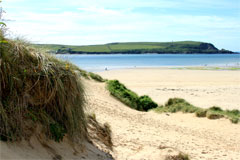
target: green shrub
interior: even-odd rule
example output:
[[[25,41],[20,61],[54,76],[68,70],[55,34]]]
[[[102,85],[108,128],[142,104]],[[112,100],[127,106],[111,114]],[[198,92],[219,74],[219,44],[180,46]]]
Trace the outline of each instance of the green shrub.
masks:
[[[189,156],[188,155],[183,153],[180,153],[177,155],[168,156],[164,159],[167,160],[190,160]]]
[[[89,79],[88,72],[84,70],[78,70],[80,71],[80,75],[87,79]]]
[[[179,98],[170,98],[165,105],[168,106],[174,105],[175,104],[179,104],[181,103],[190,104],[183,99]]]
[[[138,109],[137,108],[138,95],[130,90],[128,89],[122,84],[117,80],[109,80],[107,83],[107,87],[111,94],[112,95],[114,96],[127,105],[134,109]]]
[[[237,124],[239,122],[239,118],[233,117],[234,118],[230,118],[230,121],[233,123]]]
[[[240,111],[236,109],[232,110],[226,110],[227,114],[233,115],[236,116],[240,115]]]
[[[214,106],[212,107],[210,107],[209,110],[214,111],[221,111],[219,112],[223,111],[220,107]]]
[[[184,99],[178,98],[170,98],[167,103],[166,103],[164,107],[165,109],[165,111],[173,113],[181,111],[185,113],[193,113],[199,110],[200,109],[190,104],[186,101]]]
[[[107,81],[100,76],[100,75],[90,72],[89,71],[89,76],[94,80],[98,81],[99,82],[104,82]]]
[[[156,108],[158,105],[153,101],[152,100],[149,96],[143,95],[145,96],[140,96],[138,99],[137,105],[139,106],[137,106],[138,108],[136,109],[144,111],[148,111],[150,109]]]
[[[196,112],[195,113],[197,117],[206,117],[207,111],[208,110],[199,109],[201,110],[199,110]]]
[[[132,91],[128,89],[122,84],[117,80],[109,80],[107,83],[107,87],[111,94],[127,105],[134,109],[142,111],[147,111],[150,109],[158,107],[156,106],[158,105],[154,102],[152,100],[149,96],[143,96],[139,97],[137,94]]]
[[[208,111],[206,115],[207,118],[210,119],[219,119],[225,116],[223,116],[223,115],[217,112]]]

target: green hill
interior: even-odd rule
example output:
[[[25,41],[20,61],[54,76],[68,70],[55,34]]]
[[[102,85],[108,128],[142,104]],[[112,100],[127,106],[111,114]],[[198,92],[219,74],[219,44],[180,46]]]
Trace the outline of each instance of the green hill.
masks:
[[[36,46],[45,48],[46,49],[53,53],[62,54],[68,53],[73,54],[110,54],[108,53],[115,54],[119,53],[126,54],[132,54],[153,53],[157,53],[161,54],[166,53],[177,53],[175,54],[187,53],[191,54],[198,53],[233,53],[233,52],[226,50],[222,49],[222,50],[217,49],[213,44],[209,43],[190,41],[180,41],[178,42],[139,42],[117,43],[112,43],[100,45],[94,45],[78,46],[68,45],[46,44],[36,44]]]

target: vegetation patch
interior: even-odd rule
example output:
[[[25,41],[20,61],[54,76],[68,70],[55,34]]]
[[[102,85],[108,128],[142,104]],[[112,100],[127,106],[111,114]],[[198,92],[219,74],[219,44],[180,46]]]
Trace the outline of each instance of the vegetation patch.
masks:
[[[122,84],[117,80],[111,80],[107,81],[107,89],[110,91],[111,95],[112,95],[118,99],[125,104],[131,107],[132,108],[137,110],[138,106],[137,108],[138,95],[134,92],[128,89]]]
[[[85,100],[83,86],[77,72],[78,68],[70,63],[60,60],[47,54],[41,53],[37,50],[32,48],[26,43],[18,40],[14,41],[5,39],[7,43],[1,43],[0,50],[1,50],[0,63],[0,136],[2,140],[19,140],[29,135],[26,126],[29,120],[44,127],[43,131],[47,137],[52,138],[57,141],[61,140],[66,133],[73,139],[80,139],[86,136],[86,123],[83,104]],[[0,39],[4,39],[3,31],[1,31]],[[31,130],[35,130],[33,126]]]
[[[206,117],[209,119],[216,119],[223,118],[223,117],[227,118],[233,123],[238,123],[240,118],[240,111],[235,109],[236,110],[224,110],[219,107],[215,106],[211,107],[207,109],[204,109],[194,106],[183,99],[179,98],[170,98],[166,104],[158,107],[154,109],[153,110],[160,113],[165,112],[176,113],[174,112],[192,113],[196,113],[194,114],[198,117]]]
[[[155,103],[149,96],[143,95],[145,96],[141,96],[138,98],[137,105],[138,106],[137,109],[143,111],[149,111],[147,110],[152,109],[158,107],[157,103]]]
[[[207,114],[207,110],[201,109],[200,109],[194,113],[197,115],[195,116],[200,117],[206,117]]]
[[[164,106],[159,106],[159,107],[155,109],[155,111],[160,112],[169,112],[173,113],[181,111],[181,112],[188,113],[194,113],[200,110],[200,108],[194,106],[189,103],[183,99],[179,98],[170,98]]]
[[[158,105],[153,101],[152,100],[149,96],[144,95],[139,97],[136,93],[128,89],[121,83],[117,80],[110,80],[108,81],[107,82],[107,89],[110,91],[111,95],[112,95],[118,99],[125,104],[134,109],[141,111],[147,111],[150,109],[156,108]]]
[[[99,82],[104,82],[107,81],[100,76],[100,75],[90,72],[89,71],[89,75],[91,78],[92,79]]]
[[[188,155],[183,153],[179,153],[178,155],[171,155],[166,157],[165,160],[190,160],[189,156]]]

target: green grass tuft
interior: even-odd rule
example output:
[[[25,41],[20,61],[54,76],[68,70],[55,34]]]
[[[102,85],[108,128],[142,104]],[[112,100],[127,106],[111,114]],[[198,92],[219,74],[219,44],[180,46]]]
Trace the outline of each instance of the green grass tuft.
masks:
[[[176,113],[174,112],[192,113],[196,113],[194,114],[198,117],[206,117],[210,119],[216,119],[223,118],[223,117],[227,118],[233,123],[238,123],[240,118],[240,111],[235,109],[236,110],[224,110],[219,107],[215,106],[211,107],[208,109],[203,109],[192,105],[183,99],[179,98],[170,98],[165,105],[160,106],[154,109],[153,110],[160,113],[165,112]]]
[[[237,124],[240,120],[240,118],[235,117],[231,117],[233,118],[230,118],[230,121],[235,124]]]
[[[178,155],[168,156],[164,159],[166,160],[190,160],[189,156],[188,155],[183,153],[179,153]]]
[[[206,117],[207,114],[207,110],[201,109],[200,109],[194,113],[197,115],[195,116],[200,117]]]
[[[198,108],[190,104],[186,101],[184,99],[178,98],[170,98],[164,106],[159,106],[159,107],[155,109],[155,111],[160,112],[169,112],[173,113],[181,111],[181,112],[188,113],[193,113],[201,109],[199,108]]]
[[[89,71],[89,76],[94,80],[100,82],[104,82],[107,81],[100,76],[100,75],[90,72]]]
[[[137,109],[137,105],[138,95],[132,91],[128,89],[122,84],[117,80],[111,80],[107,81],[107,88],[113,96],[120,100],[120,101],[134,109]]]
[[[138,108],[137,106],[137,110],[144,111],[149,111],[147,110],[152,109],[158,107],[157,103],[155,103],[149,96],[143,95],[145,96],[140,96],[138,99],[137,104]]]
[[[110,92],[111,94],[112,95],[118,99],[125,104],[134,109],[141,111],[148,111],[149,109],[156,108],[158,105],[154,102],[152,100],[149,96],[143,96],[139,97],[136,93],[128,89],[122,84],[117,80],[110,80],[108,81],[107,82],[107,88]]]
[[[214,112],[210,110],[209,110],[206,115],[207,118],[210,119],[219,119],[224,117],[224,115],[218,112]]]

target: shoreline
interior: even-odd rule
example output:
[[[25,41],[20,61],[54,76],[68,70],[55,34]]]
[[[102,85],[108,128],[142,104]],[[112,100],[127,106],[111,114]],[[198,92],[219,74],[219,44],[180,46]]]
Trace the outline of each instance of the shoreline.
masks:
[[[204,70],[221,71],[236,71],[240,70],[240,66],[239,65],[229,66],[219,66],[215,65],[217,66],[158,66],[154,67],[152,66],[146,67],[148,66],[142,67],[135,67],[119,68],[107,68],[107,70],[103,70],[93,71],[92,72],[98,73],[110,71],[114,71],[129,70],[146,70],[153,69],[168,70],[166,69],[173,70]]]

